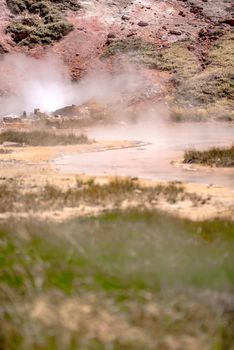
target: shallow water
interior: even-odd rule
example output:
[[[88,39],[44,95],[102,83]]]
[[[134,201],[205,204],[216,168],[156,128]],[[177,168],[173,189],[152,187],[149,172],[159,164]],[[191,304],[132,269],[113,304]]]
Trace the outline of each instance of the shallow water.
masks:
[[[234,124],[222,123],[184,123],[180,124],[164,123],[147,123],[136,125],[124,125],[113,128],[97,128],[87,130],[88,136],[100,140],[137,140],[142,142],[142,145],[130,148],[126,148],[115,150],[105,150],[97,152],[78,153],[64,156],[55,160],[56,166],[64,173],[85,173],[91,175],[103,175],[130,176],[151,179],[174,181],[182,181],[209,184],[234,188],[234,169],[208,168],[202,168],[194,165],[190,166],[173,161],[182,161],[184,150],[193,148],[200,149],[206,149],[213,146],[226,146],[231,145],[234,141]]]

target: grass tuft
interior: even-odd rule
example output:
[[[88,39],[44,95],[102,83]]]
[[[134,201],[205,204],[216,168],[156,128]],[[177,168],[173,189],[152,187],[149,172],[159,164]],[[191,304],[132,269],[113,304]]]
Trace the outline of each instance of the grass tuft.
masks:
[[[203,151],[193,150],[189,150],[185,152],[184,157],[184,163],[188,163],[193,164],[193,163],[219,167],[234,167],[234,145],[229,148],[212,148],[209,150]]]

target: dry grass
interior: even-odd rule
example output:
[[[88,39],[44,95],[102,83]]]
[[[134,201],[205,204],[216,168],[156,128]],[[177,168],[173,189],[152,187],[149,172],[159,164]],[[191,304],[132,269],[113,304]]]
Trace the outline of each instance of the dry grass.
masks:
[[[208,64],[204,70],[181,81],[176,90],[174,95],[174,99],[172,109],[175,109],[174,104],[178,104],[177,111],[182,109],[184,113],[179,113],[182,119],[192,118],[197,119],[211,119],[233,120],[234,116],[233,112],[234,102],[233,98],[234,94],[233,76],[234,48],[234,39],[233,34],[227,34],[217,41],[210,50],[208,54]],[[175,113],[173,113],[174,118],[175,120]]]
[[[196,205],[204,200],[195,194],[187,193],[181,185],[172,183],[168,185],[158,185],[151,188],[143,187],[138,183],[129,179],[115,179],[105,184],[100,184],[96,183],[92,180],[86,182],[78,180],[76,186],[70,187],[66,189],[62,189],[49,183],[43,186],[39,186],[33,189],[33,191],[29,188],[25,188],[23,183],[20,184],[13,180],[11,181],[3,180],[0,186],[0,212],[27,212],[28,210],[36,212],[50,210],[54,210],[66,208],[77,208],[83,205],[99,208],[101,212],[106,208],[121,208],[126,199],[132,207],[143,207],[146,205],[155,205],[159,200],[163,200],[171,204],[181,201],[188,200]]]
[[[205,151],[191,150],[186,151],[184,157],[184,163],[188,163],[193,164],[193,163],[206,165],[220,167],[234,167],[234,145],[229,148],[212,148],[208,150]]]
[[[0,143],[8,142],[12,142],[26,145],[31,146],[51,146],[60,145],[85,144],[90,142],[86,135],[80,134],[82,135],[68,134],[57,134],[53,132],[41,131],[31,131],[27,132],[19,131],[5,131],[0,134]]]
[[[180,104],[176,104],[172,101],[170,112],[170,116],[173,121],[186,121],[190,120],[195,121],[205,121],[210,119],[214,120],[223,121],[234,121],[234,112],[233,108],[232,103],[228,98],[223,98],[215,101],[211,103],[204,105],[192,106],[181,106]]]

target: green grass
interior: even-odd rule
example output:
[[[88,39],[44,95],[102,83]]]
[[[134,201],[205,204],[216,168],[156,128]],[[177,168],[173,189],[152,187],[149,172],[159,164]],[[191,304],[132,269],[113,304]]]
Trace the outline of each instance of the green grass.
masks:
[[[43,289],[59,288],[66,293],[72,293],[76,290],[85,289],[110,291],[141,290],[156,291],[167,286],[175,287],[181,285],[220,289],[234,286],[233,256],[227,254],[222,259],[222,254],[230,252],[234,246],[234,239],[233,222],[217,220],[194,223],[187,220],[181,220],[173,218],[167,215],[151,211],[130,210],[125,213],[119,212],[108,213],[96,218],[78,219],[58,225],[52,224],[35,223],[29,220],[24,223],[17,222],[7,225],[1,224],[1,261],[3,269],[1,275],[1,281],[14,288],[18,288],[19,293],[25,293],[26,280],[31,275],[29,283],[31,287],[35,286],[33,271],[33,265],[42,264],[42,273]],[[19,265],[21,265],[22,273],[17,273]]]
[[[18,131],[3,131],[0,135],[0,143],[9,142],[24,144],[30,146],[48,146],[76,144],[84,144],[90,142],[86,136],[82,134],[81,135],[69,134],[57,134],[52,132],[40,131],[32,131],[28,132]]]
[[[6,32],[11,34],[13,40],[18,44],[26,46],[33,46],[36,44],[51,44],[66,35],[73,30],[73,25],[66,20],[64,15],[64,11],[67,10],[77,11],[80,7],[79,3],[75,0],[58,1],[37,1],[37,2],[30,0],[7,0],[7,4],[11,11],[17,15],[24,15],[24,17],[16,17],[7,28]]]
[[[193,163],[219,167],[233,167],[234,165],[234,146],[232,146],[228,148],[212,148],[208,150],[205,151],[191,150],[186,151],[184,155],[184,163],[188,163],[193,164]]]
[[[195,223],[188,220],[181,220],[153,211],[130,210],[123,212],[117,211],[94,218],[81,218],[58,224],[36,222],[32,220],[18,221],[13,220],[0,226],[0,328],[1,346],[2,350],[17,349],[96,349],[173,349],[166,345],[168,336],[183,347],[185,334],[196,348],[231,350],[233,343],[232,323],[224,314],[220,316],[217,292],[232,290],[234,286],[234,258],[232,253],[234,248],[233,223],[228,221],[216,220]],[[209,290],[210,295],[208,299],[201,297],[204,290]],[[216,297],[213,305],[212,289]],[[189,344],[186,349],[193,349]]]

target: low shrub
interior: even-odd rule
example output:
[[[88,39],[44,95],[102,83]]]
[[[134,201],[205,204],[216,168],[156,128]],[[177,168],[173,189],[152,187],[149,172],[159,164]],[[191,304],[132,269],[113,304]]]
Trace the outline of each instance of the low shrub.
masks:
[[[68,9],[75,11],[81,8],[77,1],[73,0],[63,1],[40,1],[36,2],[29,0],[7,0],[8,7],[16,14],[21,14],[25,17],[19,17],[12,21],[6,29],[6,33],[10,33],[15,43],[26,46],[33,46],[36,44],[50,44],[66,35],[73,30],[73,25],[66,20],[62,12]]]

